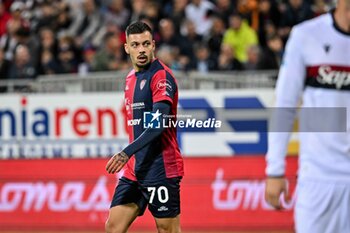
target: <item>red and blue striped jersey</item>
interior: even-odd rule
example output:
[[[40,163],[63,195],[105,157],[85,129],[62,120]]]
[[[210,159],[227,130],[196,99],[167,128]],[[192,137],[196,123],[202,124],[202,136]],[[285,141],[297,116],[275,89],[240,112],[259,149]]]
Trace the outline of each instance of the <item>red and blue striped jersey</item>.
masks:
[[[178,90],[177,83],[170,69],[160,61],[158,59],[154,59],[148,68],[140,72],[136,72],[133,70],[127,75],[125,89],[125,104],[128,126],[127,126],[130,144],[145,131],[144,124],[144,113],[151,112],[153,108],[153,104],[158,102],[165,101],[171,105],[170,115],[176,116],[177,112],[178,96]],[[183,160],[178,146],[176,128],[170,127],[163,130],[159,137],[149,143],[131,157],[125,167],[124,176],[132,180],[153,181],[165,178],[181,177],[184,175]]]

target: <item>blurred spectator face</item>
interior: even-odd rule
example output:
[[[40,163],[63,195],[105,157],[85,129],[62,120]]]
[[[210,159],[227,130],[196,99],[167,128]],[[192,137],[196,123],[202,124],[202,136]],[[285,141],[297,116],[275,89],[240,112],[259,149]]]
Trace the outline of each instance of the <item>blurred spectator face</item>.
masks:
[[[199,46],[196,51],[196,56],[198,60],[202,61],[207,60],[209,56],[209,52],[207,48],[208,47],[203,46]]]
[[[260,50],[259,52],[259,47],[258,47],[254,45],[252,46],[250,46],[247,51],[248,58],[248,62],[253,64],[257,64],[259,60],[259,56]]]
[[[281,51],[283,47],[283,43],[281,38],[277,36],[276,36],[272,37],[272,38],[268,40],[268,46],[271,50],[275,52],[279,52]]]
[[[162,39],[167,40],[171,38],[174,34],[174,26],[171,20],[166,19],[162,19],[160,22],[160,32]]]
[[[171,66],[175,60],[174,55],[172,52],[172,49],[170,47],[162,46],[157,52],[157,57],[168,66]]]
[[[192,21],[188,20],[187,20],[185,25],[186,25],[187,36],[188,35],[196,35],[196,29],[195,25]]]
[[[188,3],[188,0],[174,0],[174,11],[177,12],[181,11],[185,9]]]
[[[302,5],[303,1],[304,0],[289,0],[289,2],[292,8],[297,9]]]
[[[141,14],[145,8],[146,4],[146,1],[144,0],[133,0],[132,3],[132,11],[136,14]]]
[[[230,0],[217,0],[216,3],[218,8],[221,9],[228,9],[230,6]]]
[[[42,53],[41,62],[43,64],[48,64],[53,58],[53,56],[51,52],[47,50],[46,50]]]
[[[119,12],[123,10],[124,8],[124,4],[123,0],[112,0],[112,2],[110,4],[110,8],[115,12]]]
[[[55,12],[55,10],[52,5],[48,4],[43,4],[41,8],[41,11],[44,18],[47,18],[53,16]]]
[[[95,54],[96,53],[93,49],[89,49],[85,51],[84,54],[84,61],[89,64],[92,64],[94,60]]]
[[[197,6],[199,6],[202,0],[192,0],[192,3]]]
[[[16,1],[12,3],[10,9],[12,16],[17,19],[21,18],[21,15],[25,7],[24,3],[22,2]]]
[[[87,14],[92,14],[95,10],[96,8],[94,0],[85,0],[84,5],[84,9]]]
[[[277,31],[276,28],[272,22],[267,22],[265,25],[265,33],[267,37],[276,34]]]
[[[215,35],[216,34],[220,34],[224,32],[225,30],[225,25],[224,21],[220,18],[218,17],[214,17],[213,20],[213,24],[212,29]]]
[[[19,29],[21,26],[21,22],[19,20],[11,19],[10,19],[7,24],[7,31],[11,34],[9,35],[14,35]]]
[[[153,19],[158,17],[158,5],[154,2],[148,2],[146,5],[145,9],[144,10],[144,14],[148,17],[152,19]]]
[[[259,11],[263,13],[268,13],[270,11],[271,5],[270,1],[268,0],[263,0],[259,2]]]
[[[21,46],[18,46],[15,53],[15,57],[16,65],[18,66],[22,66],[30,62],[30,56],[28,47],[23,45],[19,45]]]
[[[65,63],[67,63],[74,59],[74,54],[72,50],[68,48],[62,48],[60,52],[59,53],[59,60]]]
[[[220,50],[220,55],[223,55],[230,58],[233,58],[233,50],[232,46],[231,46],[228,44],[222,44]]]
[[[127,41],[125,45],[125,49],[126,53],[130,55],[130,58],[133,64],[135,69],[138,70],[142,69],[150,64],[154,57],[155,43],[155,42],[152,37],[152,35],[149,31],[145,31],[145,32],[138,34],[131,34],[126,37]]]
[[[112,52],[116,50],[120,49],[121,45],[121,44],[118,37],[114,35],[108,38],[106,42],[106,46],[110,53],[111,52]]]
[[[41,39],[41,43],[43,47],[47,49],[52,47],[54,44],[55,39],[54,37],[54,33],[51,29],[45,28],[47,29],[43,29],[40,34]]]
[[[241,26],[242,20],[240,16],[238,15],[234,15],[230,17],[230,27],[235,30],[239,30]]]

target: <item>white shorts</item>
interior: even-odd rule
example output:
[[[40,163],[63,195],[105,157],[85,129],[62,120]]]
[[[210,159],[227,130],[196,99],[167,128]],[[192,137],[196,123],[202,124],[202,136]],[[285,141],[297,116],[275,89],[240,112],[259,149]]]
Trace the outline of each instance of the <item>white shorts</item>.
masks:
[[[297,189],[297,198],[295,210],[295,227],[297,233],[350,233],[350,183],[346,184],[337,184],[328,182],[316,181],[299,181]]]

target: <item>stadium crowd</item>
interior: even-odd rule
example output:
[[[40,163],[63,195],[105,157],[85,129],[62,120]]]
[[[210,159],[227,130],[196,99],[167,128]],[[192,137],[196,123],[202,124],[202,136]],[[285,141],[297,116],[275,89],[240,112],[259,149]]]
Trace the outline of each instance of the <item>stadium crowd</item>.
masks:
[[[156,55],[174,70],[196,70],[202,72],[217,70],[223,71],[246,70],[277,69],[280,65],[284,47],[292,26],[326,12],[330,9],[331,3],[326,0],[174,0],[134,0],[128,1],[122,0],[0,0],[0,79],[18,79],[33,78],[43,74],[79,73],[83,75],[89,72],[131,69],[131,65],[124,51],[125,27],[130,21],[143,20],[153,28],[157,47]]]

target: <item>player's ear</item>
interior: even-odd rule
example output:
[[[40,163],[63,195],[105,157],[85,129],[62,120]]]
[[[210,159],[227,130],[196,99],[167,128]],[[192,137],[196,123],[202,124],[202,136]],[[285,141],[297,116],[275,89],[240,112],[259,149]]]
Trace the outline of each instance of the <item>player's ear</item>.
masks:
[[[151,50],[155,51],[155,47],[156,43],[155,40],[152,40],[152,45],[153,49]]]
[[[129,51],[129,47],[127,43],[124,43],[124,48],[126,53],[129,54],[130,54]]]

